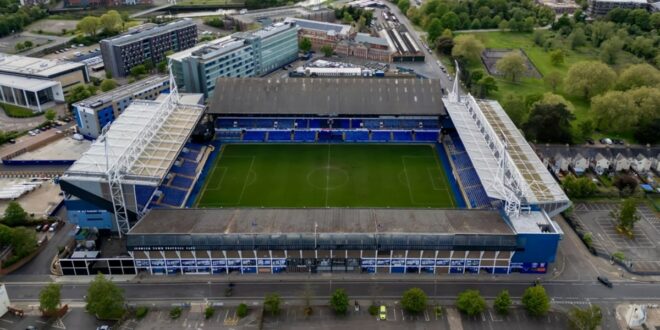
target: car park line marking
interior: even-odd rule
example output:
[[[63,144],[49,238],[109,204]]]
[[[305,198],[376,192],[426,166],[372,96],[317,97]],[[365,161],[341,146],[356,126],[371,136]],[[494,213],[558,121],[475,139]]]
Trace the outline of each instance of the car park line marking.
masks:
[[[429,322],[430,320],[430,318],[427,310],[425,310],[424,313],[425,321]]]
[[[392,307],[394,319],[395,322],[397,319],[396,315],[396,311],[395,307]]]

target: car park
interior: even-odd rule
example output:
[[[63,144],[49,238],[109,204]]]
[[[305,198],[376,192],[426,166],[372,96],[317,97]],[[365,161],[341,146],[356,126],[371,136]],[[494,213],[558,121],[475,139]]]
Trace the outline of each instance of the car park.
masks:
[[[613,286],[612,282],[606,277],[602,276],[598,276],[597,279],[600,283],[608,287],[608,288],[612,288]]]

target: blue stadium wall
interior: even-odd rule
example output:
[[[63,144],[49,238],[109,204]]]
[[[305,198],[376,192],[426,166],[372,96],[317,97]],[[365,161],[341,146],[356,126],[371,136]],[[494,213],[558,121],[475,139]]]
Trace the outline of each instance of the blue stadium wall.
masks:
[[[517,234],[518,246],[522,246],[524,250],[517,250],[511,261],[511,271],[523,273],[546,273],[549,264],[555,262],[557,250],[561,239],[561,234],[545,233],[537,234]]]

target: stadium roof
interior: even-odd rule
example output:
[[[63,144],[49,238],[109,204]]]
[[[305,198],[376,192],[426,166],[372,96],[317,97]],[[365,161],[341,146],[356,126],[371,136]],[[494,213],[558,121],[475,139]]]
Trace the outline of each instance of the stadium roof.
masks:
[[[551,175],[523,136],[496,100],[475,100],[471,95],[467,95],[458,103],[447,101],[445,105],[475,168],[489,197],[499,199],[506,199],[501,192],[501,183],[497,182],[499,163],[494,150],[504,150],[504,144],[508,154],[507,163],[511,164],[515,170],[511,175],[520,181],[523,203],[534,204],[561,204],[561,207],[568,207],[570,201],[559,185]]]
[[[324,233],[394,233],[497,234],[513,234],[513,230],[504,221],[498,211],[492,210],[415,209],[382,209],[336,208],[223,208],[219,209],[153,209],[138,223],[131,230],[131,234],[219,234],[242,233],[307,233],[311,232]]]
[[[0,53],[0,73],[50,78],[76,69],[85,69],[85,63],[45,59],[43,58],[36,58],[17,55],[11,55]]]
[[[240,114],[318,115],[322,116],[353,115],[441,115],[446,113],[441,98],[442,92],[439,80],[408,78],[367,79],[363,78],[293,78],[282,79],[262,78],[225,78],[219,77],[208,109],[208,113],[233,115]]]
[[[149,141],[139,142],[140,133],[149,129],[154,122],[163,114],[162,107],[167,103],[151,101],[137,100],[132,103],[111,125],[107,132],[96,140],[91,146],[89,150],[65,172],[65,177],[81,177],[96,181],[105,181],[107,169],[112,169],[126,152],[130,152],[132,146],[137,143],[146,143],[140,154],[130,156],[133,161],[131,167],[124,173],[126,180],[133,180],[146,184],[158,184],[174,162],[180,150],[187,140],[203,112],[203,106],[179,104],[165,119],[155,134]]]

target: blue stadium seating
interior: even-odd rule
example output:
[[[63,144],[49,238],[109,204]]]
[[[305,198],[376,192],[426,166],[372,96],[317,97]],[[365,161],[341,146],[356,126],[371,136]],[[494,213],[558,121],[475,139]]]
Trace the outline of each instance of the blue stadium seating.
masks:
[[[351,122],[351,128],[356,129],[363,128],[359,125],[364,122],[360,119],[352,119]]]
[[[363,120],[364,126],[365,128],[378,129],[380,128],[380,120],[374,119],[365,119]]]
[[[226,119],[218,118],[216,121],[216,127],[221,128],[233,128],[233,122],[236,120],[232,119]]]
[[[220,131],[216,131],[216,138],[222,141],[231,141],[240,140],[241,138],[241,131],[237,130],[225,131],[227,130],[218,130]]]
[[[265,140],[266,136],[266,132],[262,131],[246,131],[246,132],[243,136],[243,141],[259,141],[263,142]]]
[[[336,128],[349,129],[351,124],[350,121],[350,119],[334,119],[333,124],[333,128]]]
[[[401,142],[411,141],[413,140],[413,136],[411,131],[396,131],[392,132],[392,134],[394,141],[403,141]]]
[[[418,141],[425,141],[434,142],[438,140],[439,136],[439,132],[435,131],[416,131],[415,134],[415,140]]]
[[[279,130],[277,131],[269,131],[268,134],[268,141],[291,141],[291,134],[290,130]]]
[[[294,120],[292,119],[277,119],[277,128],[282,129],[290,129],[294,128]]]
[[[474,208],[483,208],[491,206],[491,201],[484,189],[482,185],[479,177],[466,151],[465,147],[461,141],[459,136],[456,132],[452,132],[447,140],[450,156],[468,199],[470,206]]]
[[[371,137],[371,141],[382,141],[386,142],[391,140],[391,132],[389,131],[372,131]]]
[[[316,139],[316,132],[314,131],[295,131],[294,134],[294,141],[310,142],[314,142]]]
[[[173,166],[171,170],[172,173],[181,174],[190,176],[194,176],[195,175],[195,171],[197,167],[197,163],[188,160],[184,160],[182,164],[179,166]]]
[[[143,207],[148,203],[155,189],[154,187],[136,185],[135,188],[135,192],[136,196],[137,204]]]
[[[185,177],[178,175],[177,175],[171,180],[170,185],[173,186],[186,189],[187,189],[191,187],[193,183],[193,179]]]
[[[369,141],[369,132],[367,131],[346,131],[345,134],[345,141],[350,142],[354,142]]]
[[[177,207],[180,207],[184,201],[187,191],[181,189],[170,187],[165,186],[161,186],[159,189],[163,192],[163,196],[159,204],[164,204]]]
[[[327,120],[313,119],[309,119],[309,123],[308,127],[311,128],[321,128],[322,122]]]

